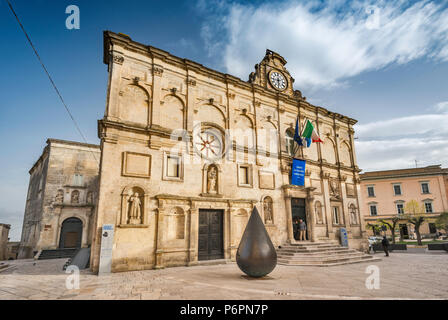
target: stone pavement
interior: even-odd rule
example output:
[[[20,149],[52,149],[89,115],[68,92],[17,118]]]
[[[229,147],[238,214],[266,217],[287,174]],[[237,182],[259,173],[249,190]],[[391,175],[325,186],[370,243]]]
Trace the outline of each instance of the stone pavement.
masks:
[[[11,267],[0,272],[0,300],[11,299],[185,299],[402,299],[448,299],[448,273],[446,267],[448,263],[448,254],[441,255],[404,254],[398,253],[372,264],[378,266],[380,271],[380,289],[367,289],[365,283],[368,276],[366,269],[370,264],[364,263],[331,267],[304,267],[279,265],[268,277],[261,279],[250,279],[243,276],[235,263],[220,265],[170,268],[159,270],[151,270],[117,273],[104,276],[97,276],[86,270],[81,271],[79,289],[66,289],[67,274],[62,269],[66,259],[36,261],[32,260],[17,260],[10,263]]]

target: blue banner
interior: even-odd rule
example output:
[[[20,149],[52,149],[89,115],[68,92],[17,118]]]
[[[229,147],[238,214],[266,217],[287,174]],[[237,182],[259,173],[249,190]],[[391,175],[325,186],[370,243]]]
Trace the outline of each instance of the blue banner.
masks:
[[[305,160],[293,159],[291,174],[291,184],[294,185],[300,186],[304,186],[305,174],[305,166],[306,162]]]

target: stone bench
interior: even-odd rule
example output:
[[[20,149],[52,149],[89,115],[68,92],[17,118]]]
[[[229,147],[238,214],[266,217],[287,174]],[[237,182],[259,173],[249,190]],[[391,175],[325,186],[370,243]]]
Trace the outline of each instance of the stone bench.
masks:
[[[444,250],[448,252],[448,243],[438,243],[434,244],[428,244],[428,250]]]

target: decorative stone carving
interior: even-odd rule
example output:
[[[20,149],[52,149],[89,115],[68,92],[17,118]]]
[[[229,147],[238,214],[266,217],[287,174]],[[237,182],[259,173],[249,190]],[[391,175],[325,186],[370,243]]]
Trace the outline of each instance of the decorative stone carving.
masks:
[[[352,225],[356,225],[358,224],[357,209],[356,207],[353,203],[349,205],[350,219]]]
[[[217,179],[218,171],[216,167],[217,166],[212,165],[208,168],[207,177],[207,192],[210,193],[216,194],[218,189],[217,188]]]
[[[79,202],[79,191],[77,190],[73,190],[71,194],[71,203],[74,204],[78,204]]]
[[[57,193],[55,197],[55,202],[58,203],[63,203],[64,195],[64,191],[61,189],[60,188],[57,192]]]
[[[86,200],[87,204],[92,204],[93,202],[93,193],[94,192],[90,191],[87,193],[87,197]]]
[[[138,192],[135,192],[134,194],[130,196],[129,203],[129,209],[128,216],[129,218],[128,223],[131,224],[141,224],[142,209],[141,205],[141,201]]]
[[[331,178],[330,180],[329,178],[330,196],[333,198],[339,199],[340,197],[340,191],[339,184],[337,180],[333,178]]]
[[[163,69],[163,68],[155,66],[154,66],[153,70],[153,74],[156,76],[160,76],[158,77],[162,76],[164,70]]]
[[[121,65],[122,65],[124,61],[124,57],[120,55],[113,55],[113,62],[118,64]]]
[[[263,208],[265,224],[272,224],[273,222],[273,201],[271,197],[267,196],[266,196],[263,201]]]
[[[356,196],[355,191],[354,185],[350,183],[347,183],[346,185],[346,189],[347,197],[354,197]]]

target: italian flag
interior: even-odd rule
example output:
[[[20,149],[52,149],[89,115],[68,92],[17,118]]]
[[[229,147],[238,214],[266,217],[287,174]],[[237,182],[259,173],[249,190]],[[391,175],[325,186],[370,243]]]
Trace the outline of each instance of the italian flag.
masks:
[[[303,137],[312,140],[312,142],[323,142],[317,133],[316,130],[310,120],[307,120],[303,131],[302,134]]]

